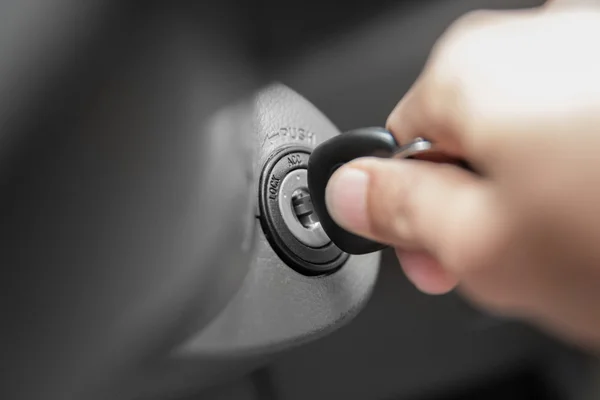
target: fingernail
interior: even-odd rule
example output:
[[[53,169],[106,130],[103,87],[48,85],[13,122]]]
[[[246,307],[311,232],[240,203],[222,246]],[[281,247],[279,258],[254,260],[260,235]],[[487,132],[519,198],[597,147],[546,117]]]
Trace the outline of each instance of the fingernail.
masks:
[[[347,166],[341,168],[334,173],[328,184],[326,191],[326,204],[331,217],[341,226],[355,233],[365,232],[368,226],[367,199],[367,190],[369,182],[369,175],[362,170]]]

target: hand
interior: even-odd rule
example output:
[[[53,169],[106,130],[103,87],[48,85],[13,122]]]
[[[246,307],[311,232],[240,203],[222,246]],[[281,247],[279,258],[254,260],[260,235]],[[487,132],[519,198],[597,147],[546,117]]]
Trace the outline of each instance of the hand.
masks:
[[[600,53],[596,48],[600,32],[600,8],[582,5],[567,6],[560,4],[522,11],[472,13],[457,21],[437,43],[421,76],[389,116],[387,127],[402,145],[419,136],[431,140],[440,151],[471,163],[478,175],[451,165],[422,161],[367,158],[348,163],[334,174],[327,188],[327,207],[335,220],[349,231],[394,246],[406,275],[422,292],[443,294],[457,286],[459,291],[488,310],[506,315],[527,318],[581,344],[600,346]]]

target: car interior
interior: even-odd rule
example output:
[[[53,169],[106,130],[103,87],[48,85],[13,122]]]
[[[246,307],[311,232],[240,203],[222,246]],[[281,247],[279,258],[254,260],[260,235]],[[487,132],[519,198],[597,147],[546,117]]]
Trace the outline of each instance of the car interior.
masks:
[[[341,2],[331,0],[179,1],[130,1],[24,0],[0,4],[0,116],[1,242],[0,263],[7,270],[3,282],[5,326],[2,365],[4,399],[275,400],[333,399],[432,400],[494,399],[587,400],[600,396],[600,369],[596,359],[527,323],[488,313],[454,293],[431,297],[420,292],[405,278],[393,251],[312,263],[288,250],[269,199],[269,189],[282,161],[305,163],[314,145],[353,128],[384,125],[387,116],[418,76],[437,38],[461,15],[476,9],[509,9],[539,6],[541,0],[381,0]]]

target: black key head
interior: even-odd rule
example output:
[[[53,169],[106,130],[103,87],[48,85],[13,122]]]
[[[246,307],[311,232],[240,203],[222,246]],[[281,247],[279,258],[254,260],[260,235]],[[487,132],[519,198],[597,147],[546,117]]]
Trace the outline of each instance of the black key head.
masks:
[[[314,208],[324,230],[335,245],[345,252],[352,254],[365,254],[375,252],[384,249],[386,245],[358,236],[344,229],[334,222],[327,209],[325,201],[325,194],[327,183],[332,175],[340,166],[357,158],[371,156],[387,158],[393,156],[399,147],[392,134],[383,128],[373,127],[371,128],[362,128],[346,132],[332,138],[316,147],[310,157],[308,164],[307,178]]]

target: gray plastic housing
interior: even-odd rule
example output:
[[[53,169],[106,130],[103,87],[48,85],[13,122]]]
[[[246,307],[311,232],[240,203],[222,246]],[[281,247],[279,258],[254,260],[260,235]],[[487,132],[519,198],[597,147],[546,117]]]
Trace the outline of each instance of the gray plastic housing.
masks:
[[[376,280],[379,266],[379,254],[352,256],[341,269],[330,275],[317,277],[304,276],[285,265],[277,256],[266,239],[257,220],[255,227],[255,252],[245,279],[239,291],[223,311],[200,333],[178,349],[177,356],[184,357],[189,356],[268,353],[313,340],[338,328],[353,318],[368,300]],[[282,84],[272,84],[253,97],[253,122],[252,133],[255,146],[255,174],[257,178],[270,154],[283,146],[299,145],[311,148],[339,133],[336,127],[315,107],[299,94]],[[258,194],[258,181],[252,189]]]
[[[378,276],[380,257],[379,253],[349,257],[348,261],[336,272],[322,276],[305,276],[292,269],[279,258],[265,237],[259,219],[257,201],[260,172],[270,155],[282,147],[292,145],[313,148],[319,143],[340,133],[336,127],[315,107],[305,98],[283,84],[271,84],[248,99],[218,112],[212,120],[213,127],[226,126],[230,120],[252,121],[247,128],[247,139],[240,139],[238,143],[253,143],[253,183],[245,198],[253,200],[252,223],[241,247],[250,245],[252,249],[247,272],[239,288],[224,308],[206,326],[173,348],[148,371],[128,382],[130,397],[136,396],[151,399],[159,399],[163,396],[186,392],[224,382],[266,364],[279,352],[316,340],[340,328],[352,320],[366,304],[372,293]],[[233,249],[241,244],[232,242],[228,245]],[[226,264],[219,264],[219,269],[231,268]]]

